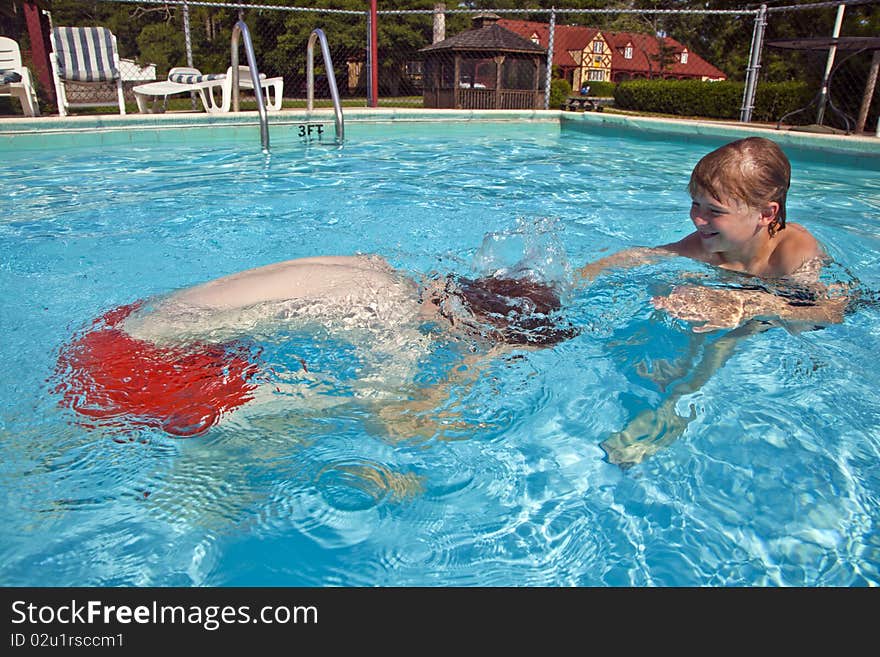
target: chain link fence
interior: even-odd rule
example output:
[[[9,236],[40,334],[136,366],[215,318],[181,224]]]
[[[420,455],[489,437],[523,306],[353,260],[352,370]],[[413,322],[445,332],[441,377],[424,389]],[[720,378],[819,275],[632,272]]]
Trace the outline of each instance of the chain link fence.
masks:
[[[799,113],[786,117],[786,123],[795,125],[822,124],[845,130],[855,125],[854,131],[877,134],[880,111],[880,92],[877,85],[878,65],[880,61],[880,2],[785,4],[768,8],[760,80],[766,82],[800,81],[812,96]]]
[[[117,35],[127,98],[133,103],[132,86],[165,77],[173,66],[192,66],[207,74],[227,71],[232,29],[238,19],[247,23],[261,73],[284,80],[284,107],[306,106],[306,50],[311,31],[319,27],[326,33],[342,105],[487,109],[563,107],[571,96],[611,97],[618,82],[637,79],[726,80],[742,84],[740,120],[776,121],[784,116],[752,115],[755,92],[760,96],[762,84],[789,83],[796,88],[803,110],[784,117],[787,125],[822,124],[842,130],[875,132],[880,111],[876,81],[880,31],[880,0],[752,5],[729,9],[660,9],[606,8],[464,9],[458,3],[408,2],[414,9],[378,10],[372,27],[368,3],[338,2],[336,7],[305,7],[279,1],[266,4],[143,0],[53,1],[46,17],[55,25],[106,26]],[[22,11],[12,11],[0,18],[0,33],[18,40],[28,61],[34,56]],[[315,59],[315,106],[330,106],[330,87],[320,54]],[[40,101],[51,105],[52,93],[43,80]],[[172,107],[196,109],[195,101],[183,97]],[[8,100],[0,112],[15,113],[19,107]],[[242,109],[256,107],[243,96]],[[373,26],[377,37],[373,48],[370,43]]]

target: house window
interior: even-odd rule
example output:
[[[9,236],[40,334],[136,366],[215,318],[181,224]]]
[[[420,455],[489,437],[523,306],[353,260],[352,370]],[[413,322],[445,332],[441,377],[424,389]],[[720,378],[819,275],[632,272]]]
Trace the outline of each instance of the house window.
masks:
[[[603,42],[597,40],[592,42],[593,49],[593,53],[601,54],[604,53],[604,46]]]
[[[688,52],[689,51],[685,50],[681,53],[680,60],[682,64],[687,64],[688,60]]]
[[[602,65],[602,56],[594,56],[594,66],[599,67]]]
[[[589,70],[588,73],[588,81],[605,81],[605,76],[604,71],[600,70]]]
[[[632,59],[633,55],[633,48],[630,44],[625,47],[624,54],[624,58],[627,59]]]

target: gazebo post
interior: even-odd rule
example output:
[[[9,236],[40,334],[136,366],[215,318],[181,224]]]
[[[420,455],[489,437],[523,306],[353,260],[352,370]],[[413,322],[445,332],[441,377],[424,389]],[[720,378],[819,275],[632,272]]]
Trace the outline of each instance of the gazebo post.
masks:
[[[455,52],[454,59],[454,69],[453,92],[453,107],[457,109],[461,109],[460,102],[460,72],[461,68],[460,63],[460,55]]]
[[[533,64],[534,68],[533,75],[534,82],[533,91],[536,98],[540,90],[539,84],[540,82],[540,68],[541,70],[540,58],[535,57],[533,60]]]
[[[501,106],[501,101],[502,93],[501,95],[502,68],[506,59],[504,55],[497,55],[493,58],[496,65],[496,78],[495,82],[494,105],[495,109],[503,109]]]

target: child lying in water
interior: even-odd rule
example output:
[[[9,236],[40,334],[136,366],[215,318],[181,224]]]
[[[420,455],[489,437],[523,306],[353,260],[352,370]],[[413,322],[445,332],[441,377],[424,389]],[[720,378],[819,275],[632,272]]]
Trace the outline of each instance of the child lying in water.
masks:
[[[445,332],[495,347],[550,345],[576,334],[573,328],[558,326],[559,295],[552,287],[532,280],[490,277],[473,280],[452,276],[420,284],[393,268],[380,256],[324,256],[289,260],[241,272],[188,288],[151,302],[131,304],[107,313],[63,350],[58,365],[64,402],[86,417],[157,427],[177,436],[200,435],[227,413],[255,398],[261,374],[258,356],[238,339],[271,332],[280,325],[305,329],[316,327],[345,336],[360,335],[376,352],[395,357],[391,366],[386,358],[374,377],[372,389],[402,387],[411,381],[414,363],[424,352],[425,335],[418,327],[429,321]]]

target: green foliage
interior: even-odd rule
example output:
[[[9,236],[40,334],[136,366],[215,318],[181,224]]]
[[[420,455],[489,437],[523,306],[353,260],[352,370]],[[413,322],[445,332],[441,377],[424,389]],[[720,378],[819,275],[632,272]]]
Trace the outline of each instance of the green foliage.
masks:
[[[620,83],[614,93],[615,107],[621,109],[681,116],[723,119],[739,119],[744,93],[744,83],[735,81],[705,82],[694,80],[635,80]],[[804,106],[808,103],[811,95],[809,86],[802,82],[766,83],[759,86],[752,118],[757,121],[775,121],[786,113]]]
[[[576,13],[556,14],[557,24],[583,24],[606,31],[664,32],[727,73],[731,81],[720,83],[659,81],[679,89],[626,87],[619,89],[609,83],[590,82],[592,96],[615,96],[615,105],[680,115],[738,119],[755,17],[750,13],[724,15]],[[267,0],[267,6],[346,10],[354,13],[244,9],[243,16],[250,30],[261,71],[270,76],[285,76],[285,95],[299,97],[306,67],[306,48],[310,32],[318,26],[326,32],[341,93],[365,93],[366,15],[370,4],[362,0]],[[160,79],[170,67],[187,65],[182,5],[82,0],[38,0],[38,5],[49,5],[54,25],[107,26],[117,35],[121,56],[135,59],[141,64],[156,63]],[[446,2],[447,10],[474,10],[446,14],[447,37],[470,28],[473,14],[482,9],[523,9],[503,17],[546,22],[549,16],[528,10],[558,8],[573,9],[678,9],[699,8],[753,11],[756,5],[737,0],[711,0],[701,4],[672,0],[543,0],[470,0]],[[783,113],[807,104],[817,89],[824,66],[811,69],[809,53],[764,47],[754,117],[760,120],[773,120]],[[379,15],[378,33],[380,97],[402,94],[419,95],[417,85],[405,68],[418,57],[418,50],[432,41],[432,15]],[[231,32],[240,10],[201,4],[189,4],[193,64],[205,72],[224,71],[229,64]],[[837,14],[836,5],[803,11],[775,10],[768,17],[765,41],[830,34]],[[880,31],[880,14],[873,3],[847,5],[842,34],[872,36]],[[853,58],[842,72],[858,82],[841,92],[837,83],[835,103],[855,115],[870,63],[870,56]],[[0,32],[16,38],[27,52],[28,40],[19,0],[0,0]],[[432,10],[436,0],[381,0],[378,10]],[[670,51],[663,49],[651,60],[655,73],[670,63]],[[320,47],[315,50],[316,76],[324,72]],[[875,102],[867,123],[876,122]],[[562,77],[556,66],[552,77]]]
[[[185,46],[181,31],[175,25],[166,23],[157,23],[144,26],[137,38],[137,43],[140,53],[140,59],[144,62],[154,63],[157,67],[157,72],[166,73],[172,67],[185,64]]]
[[[764,83],[758,86],[753,113],[753,119],[757,121],[774,122],[786,114],[797,109],[807,106],[812,98],[815,90],[812,86],[802,81],[791,81],[778,83]]]
[[[556,78],[551,81],[550,90],[549,109],[562,109],[568,96],[570,96],[572,92],[572,88],[568,81],[562,78]]]
[[[616,83],[610,82],[593,81],[587,83],[590,88],[589,96],[610,97],[614,96],[614,92],[617,85]]]

